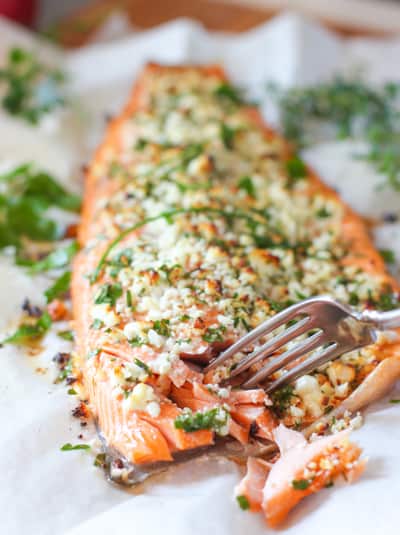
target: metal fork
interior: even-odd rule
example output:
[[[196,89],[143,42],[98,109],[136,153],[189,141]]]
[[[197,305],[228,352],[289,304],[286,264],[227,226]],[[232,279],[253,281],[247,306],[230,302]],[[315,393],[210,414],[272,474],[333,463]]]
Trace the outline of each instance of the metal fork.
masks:
[[[373,310],[357,311],[351,307],[340,303],[327,295],[308,299],[289,307],[261,324],[244,336],[213,360],[204,370],[209,371],[216,368],[235,355],[258,342],[278,328],[294,320],[298,321],[267,341],[240,360],[230,374],[229,380],[248,370],[253,365],[270,357],[298,337],[316,330],[305,339],[300,341],[275,357],[267,360],[264,366],[243,382],[242,388],[250,388],[262,384],[275,372],[282,370],[283,374],[273,382],[263,387],[267,393],[293,381],[341,355],[376,342],[379,331],[400,327],[400,309],[384,312]],[[295,365],[288,370],[284,370],[290,364]],[[298,360],[308,354],[307,358]]]

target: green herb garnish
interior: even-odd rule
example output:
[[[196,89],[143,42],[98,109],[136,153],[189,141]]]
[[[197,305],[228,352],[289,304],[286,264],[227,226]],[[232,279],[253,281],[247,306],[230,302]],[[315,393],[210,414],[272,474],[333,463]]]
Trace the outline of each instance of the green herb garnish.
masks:
[[[241,190],[245,191],[250,197],[255,198],[255,189],[254,184],[251,178],[247,176],[243,176],[239,181],[238,184],[238,188]]]
[[[160,319],[162,320],[158,320],[154,321],[153,326],[153,330],[157,332],[159,335],[164,336],[170,336],[170,330],[169,323],[170,323],[168,319]]]
[[[221,325],[221,326],[214,328],[211,327],[207,328],[207,329],[205,333],[202,337],[203,340],[209,343],[219,342],[223,341],[223,334],[226,330],[225,326]]]
[[[232,150],[233,148],[233,144],[236,131],[236,130],[225,123],[221,123],[220,126],[220,137],[226,149]]]
[[[135,146],[135,150],[142,151],[147,146],[148,142],[149,141],[143,138],[139,138],[136,143]]]
[[[50,207],[57,207],[67,210],[75,211],[79,209],[80,202],[78,197],[69,193],[56,182],[53,177],[42,171],[38,171],[30,164],[24,164],[0,176],[0,182],[2,186],[2,192],[0,196],[0,248],[14,245],[17,249],[17,263],[29,266],[34,272],[52,268],[49,264],[66,253],[57,252],[54,257],[48,257],[43,261],[34,263],[28,259],[24,258],[23,249],[24,238],[34,241],[54,241],[61,238],[62,230],[56,222],[49,218],[47,211]],[[76,245],[69,245],[67,251],[71,254]]]
[[[392,399],[391,398],[390,403],[395,404],[400,403],[400,399]]]
[[[0,86],[4,87],[5,91],[2,101],[2,107],[10,114],[18,117],[32,124],[37,124],[43,116],[64,104],[65,100],[61,93],[60,87],[64,81],[64,75],[60,70],[49,67],[42,63],[34,53],[23,48],[15,47],[10,49],[6,66],[0,70]]]
[[[79,444],[73,445],[70,443],[65,443],[60,449],[61,451],[65,451],[84,450],[88,450],[92,447],[90,445],[86,444]]]
[[[271,398],[273,402],[273,406],[278,415],[282,415],[285,411],[290,405],[292,398],[294,395],[294,386],[288,385],[278,389],[271,393]]]
[[[51,287],[47,289],[44,293],[45,294],[47,303],[48,303],[61,296],[65,295],[69,290],[71,278],[71,271],[67,271],[59,277],[52,285]]]
[[[242,103],[242,99],[238,90],[238,89],[227,83],[223,82],[215,89],[214,94],[222,100],[227,100],[234,104],[238,105]]]
[[[316,131],[316,124],[321,126],[332,125],[338,138],[360,138],[366,142],[367,148],[365,152],[355,156],[370,162],[378,172],[386,177],[386,184],[396,190],[400,190],[400,114],[397,100],[400,93],[400,83],[388,83],[381,87],[375,88],[360,80],[348,80],[338,77],[332,81],[303,88],[293,88],[286,91],[274,89],[275,96],[279,106],[283,133],[300,148],[308,145],[314,141],[311,133]],[[325,132],[330,130],[325,128]]]
[[[250,506],[249,502],[246,496],[242,495],[239,495],[235,497],[239,506],[242,510],[247,510],[251,507]]]
[[[70,395],[77,395],[77,391],[75,389],[71,388],[69,390],[68,388],[67,394]]]
[[[97,330],[101,329],[104,325],[103,321],[98,318],[95,318],[91,325],[91,328],[95,330]]]
[[[174,424],[177,429],[182,429],[187,432],[195,432],[195,431],[208,429],[216,431],[217,433],[221,432],[228,422],[229,414],[226,410],[221,407],[216,407],[206,411],[193,412],[189,409],[184,409],[179,416],[175,419]]]
[[[307,176],[307,169],[303,161],[297,156],[293,156],[291,159],[287,160],[286,165],[286,170],[288,174],[289,180],[289,184],[292,185],[296,182],[303,179]]]
[[[117,300],[122,294],[122,288],[120,284],[103,284],[99,289],[95,297],[95,304],[109,304],[113,307],[115,305]]]
[[[134,362],[135,364],[142,369],[150,376],[152,375],[151,369],[150,369],[148,365],[139,359],[135,357]]]
[[[31,323],[25,323],[21,324],[15,332],[4,340],[3,339],[2,344],[20,344],[25,345],[44,336],[51,326],[52,322],[50,315],[45,311],[40,317]]]
[[[74,335],[72,331],[70,330],[66,330],[62,331],[57,332],[57,336],[65,340],[70,341],[74,341]]]
[[[317,210],[316,215],[319,219],[320,217],[321,219],[330,217],[332,214],[325,208],[327,207],[322,207],[318,210]]]
[[[396,260],[396,257],[394,251],[389,249],[382,249],[379,251],[384,261],[389,264],[395,264]]]
[[[311,482],[310,480],[304,479],[301,479],[297,480],[293,480],[292,483],[292,487],[297,490],[306,490],[310,486]]]
[[[59,269],[69,265],[72,259],[78,250],[78,244],[74,241],[68,245],[64,247],[57,249],[49,254],[48,256],[43,259],[32,264],[29,271],[32,273],[36,273],[55,269]]]

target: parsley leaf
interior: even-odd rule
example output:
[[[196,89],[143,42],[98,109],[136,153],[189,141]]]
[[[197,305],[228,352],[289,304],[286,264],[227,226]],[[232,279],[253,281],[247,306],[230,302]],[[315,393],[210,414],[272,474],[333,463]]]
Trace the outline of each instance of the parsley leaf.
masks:
[[[382,249],[379,251],[384,261],[389,264],[394,264],[396,261],[396,257],[394,251],[389,249]]]
[[[214,94],[222,100],[227,100],[234,104],[241,104],[243,101],[238,90],[238,89],[227,83],[223,82],[215,88]]]
[[[235,497],[239,506],[242,510],[247,510],[251,507],[250,506],[249,502],[246,496],[242,495],[239,495]]]
[[[233,144],[236,130],[225,123],[221,123],[220,126],[220,136],[221,140],[226,148],[230,150],[234,149],[233,148]]]
[[[68,210],[78,210],[80,202],[77,196],[69,193],[60,186],[51,176],[44,172],[35,170],[32,164],[23,164],[0,176],[0,182],[2,186],[2,192],[0,196],[0,248],[12,245],[16,247],[18,251],[19,263],[23,265],[32,265],[32,261],[24,259],[20,251],[24,242],[23,238],[27,238],[33,241],[55,241],[61,237],[62,230],[56,222],[49,218],[46,210],[53,206]],[[39,266],[46,267],[39,261]],[[40,271],[39,267],[32,269]]]
[[[65,331],[61,331],[57,332],[57,336],[67,341],[74,341],[74,335],[72,331],[70,330],[63,330]]]
[[[153,326],[153,330],[155,330],[159,335],[164,336],[170,336],[170,332],[169,321],[168,319],[160,319],[162,320],[158,320],[154,321]]]
[[[72,259],[78,250],[77,242],[74,241],[65,247],[60,248],[53,251],[48,256],[41,260],[31,265],[30,270],[31,273],[35,273],[49,270],[62,268],[70,264]]]
[[[293,156],[291,159],[287,160],[286,165],[286,170],[288,174],[289,180],[289,184],[292,185],[296,182],[303,179],[307,176],[307,169],[303,161],[297,156]]]
[[[209,343],[218,342],[223,341],[223,334],[226,330],[225,326],[221,325],[221,326],[214,328],[211,327],[207,328],[206,332],[205,333],[202,337],[203,340]]]
[[[65,103],[65,99],[61,93],[61,87],[65,77],[61,71],[47,66],[38,59],[34,53],[19,47],[14,47],[9,50],[7,65],[0,70],[0,85],[5,86],[5,91],[2,100],[2,107],[10,114],[18,117],[32,124],[37,124],[43,116]]]
[[[32,341],[37,339],[43,337],[50,328],[52,324],[51,316],[45,311],[38,319],[31,323],[25,323],[21,324],[15,332],[4,340],[3,340],[2,344],[27,344]]]
[[[310,480],[304,479],[301,479],[297,480],[293,480],[292,483],[292,487],[297,490],[305,490],[310,486],[311,482]]]
[[[221,432],[228,422],[229,414],[226,410],[221,407],[216,407],[206,411],[193,412],[189,409],[184,409],[175,420],[174,423],[175,428],[182,429],[187,432],[192,432],[207,429],[211,429],[217,432]]]
[[[88,450],[92,447],[90,445],[86,444],[79,444],[73,445],[70,443],[65,443],[60,449],[61,451],[65,451],[84,450]]]
[[[247,176],[243,176],[239,181],[238,184],[238,188],[241,190],[245,191],[250,197],[254,198],[256,197],[254,184],[251,178]]]
[[[71,276],[71,271],[67,271],[59,277],[44,293],[46,297],[46,302],[48,303],[61,296],[68,292],[70,286]]]
[[[95,298],[95,304],[109,304],[113,307],[115,305],[117,300],[122,294],[122,288],[120,284],[105,284],[100,287]]]

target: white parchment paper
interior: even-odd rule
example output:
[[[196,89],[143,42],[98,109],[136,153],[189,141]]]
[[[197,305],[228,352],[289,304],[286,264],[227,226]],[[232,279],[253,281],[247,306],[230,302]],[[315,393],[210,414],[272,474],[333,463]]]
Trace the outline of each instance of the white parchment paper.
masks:
[[[71,349],[68,343],[51,334],[46,339],[46,349],[42,355],[30,358],[11,346],[0,350],[0,512],[0,534],[11,535],[82,535],[118,533],[144,535],[260,535],[268,532],[261,516],[242,512],[232,499],[232,490],[239,478],[238,467],[226,461],[208,463],[197,461],[177,468],[148,482],[139,489],[129,492],[106,482],[100,470],[93,468],[93,456],[85,451],[61,452],[59,447],[66,442],[87,442],[93,438],[93,429],[82,429],[69,413],[75,404],[64,387],[53,385],[55,372],[50,359],[57,351]],[[143,33],[134,33],[118,41],[94,44],[75,52],[65,53],[42,43],[18,28],[0,20],[0,63],[11,45],[33,46],[49,61],[65,67],[70,73],[71,108],[45,120],[39,129],[10,118],[0,111],[0,168],[25,161],[35,161],[72,188],[79,189],[81,180],[80,166],[89,159],[105,128],[105,115],[118,112],[143,64],[150,59],[164,63],[222,63],[233,80],[262,102],[266,118],[273,124],[276,120],[275,112],[265,95],[266,81],[275,81],[285,86],[316,82],[340,72],[345,74],[361,70],[372,83],[400,78],[400,39],[384,41],[359,39],[344,41],[315,24],[288,13],[267,24],[238,36],[210,34],[192,21],[180,20]],[[362,535],[397,535],[400,531],[400,512],[396,503],[400,486],[400,406],[387,403],[390,398],[400,398],[399,387],[384,400],[367,411],[365,425],[354,434],[370,459],[365,476],[353,486],[339,485],[309,498],[292,513],[283,530],[287,534]],[[400,213],[400,196],[392,191],[375,189],[380,179],[368,165],[350,157],[360,147],[354,142],[330,142],[310,148],[304,155],[327,182],[337,188],[347,202],[365,216],[379,217],[386,212]],[[7,329],[18,316],[23,297],[28,297],[38,304],[43,304],[42,292],[48,283],[44,277],[30,278],[4,255],[0,259],[0,329]],[[376,230],[377,245],[395,250],[400,260],[400,224],[386,224]]]

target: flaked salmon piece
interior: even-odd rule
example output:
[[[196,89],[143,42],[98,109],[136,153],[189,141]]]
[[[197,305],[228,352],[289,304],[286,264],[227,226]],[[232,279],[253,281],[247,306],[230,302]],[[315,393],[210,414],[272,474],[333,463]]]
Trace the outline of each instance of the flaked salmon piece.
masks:
[[[152,417],[144,413],[140,415],[142,419],[150,423],[160,431],[166,439],[168,443],[173,451],[190,449],[210,445],[213,443],[213,432],[209,430],[200,430],[188,433],[181,429],[177,429],[174,424],[175,420],[181,412],[176,406],[169,402],[164,402],[160,404],[160,414],[156,417]]]
[[[266,481],[272,465],[265,460],[252,457],[249,457],[247,461],[246,473],[245,475],[235,489],[235,495],[238,497],[244,497],[247,501],[249,505],[249,509],[253,512],[257,512],[261,511],[261,507],[263,500],[263,493]]]
[[[180,388],[172,387],[171,392],[172,399],[181,407],[188,407],[193,411],[204,411],[219,406],[223,406],[229,409],[229,413],[231,417],[229,423],[229,434],[243,444],[248,442],[250,430],[252,425],[256,426],[255,436],[269,440],[272,440],[272,431],[277,425],[275,418],[265,404],[269,402],[265,392],[261,389],[257,389],[246,391],[234,390],[226,394],[226,397],[220,397],[205,385],[196,382],[192,383],[188,382]],[[254,404],[249,404],[249,402],[254,402]]]
[[[337,477],[342,476],[350,483],[359,477],[365,468],[366,460],[360,460],[361,450],[358,446],[349,441],[349,430],[315,440],[309,444],[302,434],[286,428],[281,424],[274,432],[275,439],[280,449],[280,457],[274,464],[266,466],[258,459],[249,460],[247,473],[236,489],[236,495],[245,496],[252,510],[256,511],[262,509],[269,526],[275,528],[285,520],[289,512],[303,499],[309,495],[315,493],[332,484]]]

